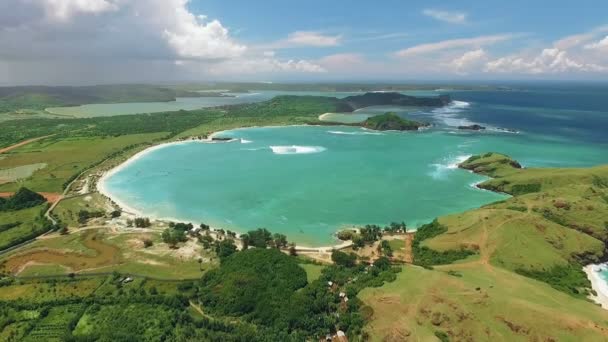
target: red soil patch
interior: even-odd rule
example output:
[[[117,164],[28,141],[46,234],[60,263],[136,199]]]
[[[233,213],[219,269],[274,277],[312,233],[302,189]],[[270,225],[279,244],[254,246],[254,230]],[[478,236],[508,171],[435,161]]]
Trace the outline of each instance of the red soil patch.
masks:
[[[48,135],[46,136],[45,136],[29,139],[10,146],[3,148],[0,149],[0,154],[3,153],[10,151],[17,148],[35,141],[43,139],[54,135]]]
[[[46,198],[47,202],[54,203],[61,199],[62,195],[61,193],[41,192],[39,192],[39,194]],[[0,197],[8,197],[12,196],[15,192],[0,192]]]

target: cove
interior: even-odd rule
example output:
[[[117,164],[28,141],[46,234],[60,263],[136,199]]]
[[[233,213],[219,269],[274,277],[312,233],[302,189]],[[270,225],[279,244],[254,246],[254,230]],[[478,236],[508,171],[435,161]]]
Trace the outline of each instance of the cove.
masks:
[[[462,211],[505,198],[503,195],[477,189],[470,185],[485,179],[455,167],[475,150],[468,139],[438,131],[421,133],[375,132],[349,127],[331,127],[297,127],[241,129],[221,133],[238,139],[232,142],[216,143],[188,142],[162,146],[140,156],[124,165],[104,181],[103,188],[118,202],[146,216],[199,223],[204,222],[215,227],[243,232],[259,227],[286,234],[291,241],[312,246],[326,245],[334,242],[333,232],[343,227],[367,224],[387,224],[392,221],[405,221],[411,228],[425,223],[440,215]]]

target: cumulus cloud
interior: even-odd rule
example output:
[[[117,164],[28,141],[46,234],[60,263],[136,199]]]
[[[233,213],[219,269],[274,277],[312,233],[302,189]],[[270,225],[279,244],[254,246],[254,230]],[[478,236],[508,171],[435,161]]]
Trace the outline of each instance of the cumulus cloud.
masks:
[[[319,47],[334,46],[339,45],[341,39],[341,35],[325,35],[319,32],[311,31],[297,31],[290,34],[287,39],[286,42],[296,45],[307,46],[314,46]]]
[[[217,20],[213,20],[209,22],[205,22],[206,17],[197,17],[186,9],[187,0],[177,0],[176,7],[174,12],[175,20],[173,27],[165,29],[163,33],[169,44],[176,52],[180,57],[191,58],[230,58],[239,56],[246,50],[246,46],[235,43],[230,37],[227,29]]]
[[[467,74],[471,70],[476,70],[487,58],[487,54],[482,48],[470,51],[465,53],[459,57],[453,60],[449,65],[452,70],[459,74]]]
[[[401,57],[406,57],[437,52],[450,49],[467,48],[478,48],[484,46],[494,44],[511,39],[515,36],[511,34],[502,34],[498,35],[490,35],[459,39],[446,40],[433,43],[422,44],[403,49],[396,52],[396,56]]]
[[[209,68],[209,74],[226,77],[249,75],[265,75],[280,72],[289,74],[306,73],[324,73],[328,71],[321,66],[308,60],[295,60],[291,59],[283,61],[275,58],[262,57],[264,58],[252,58],[228,60],[215,64]]]
[[[1,0],[0,5],[0,57],[3,67],[2,81],[9,83],[76,83],[113,82],[201,78],[220,67],[227,72],[230,65],[236,70],[242,70],[241,65],[262,65],[264,70],[272,70],[276,72],[321,72],[322,67],[312,62],[298,59],[277,59],[270,51],[266,54],[253,51],[234,37],[229,29],[218,19],[192,12],[188,7],[188,0]]]
[[[83,13],[88,14],[97,14],[105,12],[118,10],[118,5],[110,0],[39,0],[38,2],[44,9],[47,17],[59,21],[64,21],[69,20],[72,16]]]
[[[504,57],[488,62],[485,67],[485,72],[504,73],[512,73],[535,74],[571,72],[602,72],[608,70],[606,67],[592,63],[587,63],[579,61],[573,60],[566,51],[555,48],[543,49],[539,55],[528,58],[520,56],[512,56]]]
[[[430,17],[439,21],[455,24],[463,24],[467,22],[467,13],[463,12],[455,11],[446,11],[434,9],[426,9],[421,12],[425,15]]]
[[[598,50],[606,50],[608,53],[608,35],[602,39],[596,42],[590,43],[585,45],[584,47],[585,49]]]

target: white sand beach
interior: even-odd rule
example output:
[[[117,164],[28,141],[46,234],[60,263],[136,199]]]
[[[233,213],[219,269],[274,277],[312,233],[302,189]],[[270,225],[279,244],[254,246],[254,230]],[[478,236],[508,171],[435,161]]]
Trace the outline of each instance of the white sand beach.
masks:
[[[608,264],[591,264],[584,267],[583,269],[587,275],[588,278],[591,282],[593,290],[598,294],[594,295],[590,295],[589,298],[593,300],[596,303],[601,305],[601,307],[608,310],[608,282],[601,277],[600,270],[608,268]]]

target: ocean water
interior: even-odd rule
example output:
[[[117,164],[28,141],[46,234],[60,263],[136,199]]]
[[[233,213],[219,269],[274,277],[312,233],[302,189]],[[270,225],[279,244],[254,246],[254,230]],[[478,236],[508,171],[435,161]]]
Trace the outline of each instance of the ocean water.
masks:
[[[405,108],[391,108],[402,115],[434,123],[433,128],[418,132],[376,132],[346,126],[314,127],[252,128],[222,132],[221,136],[236,138],[232,142],[218,143],[191,142],[162,146],[139,156],[105,179],[104,186],[114,199],[147,216],[210,224],[214,226],[241,232],[260,227],[286,234],[291,241],[316,246],[329,244],[335,241],[333,233],[342,227],[372,223],[386,224],[392,221],[404,221],[413,228],[438,216],[462,211],[505,198],[503,195],[477,189],[471,186],[485,178],[457,168],[456,164],[473,154],[495,151],[511,155],[527,167],[548,166],[575,167],[608,163],[608,101],[599,90],[534,88],[517,91],[453,92],[454,102],[448,106],[432,110]],[[473,123],[483,124],[488,130],[480,132],[460,131],[455,126]]]

